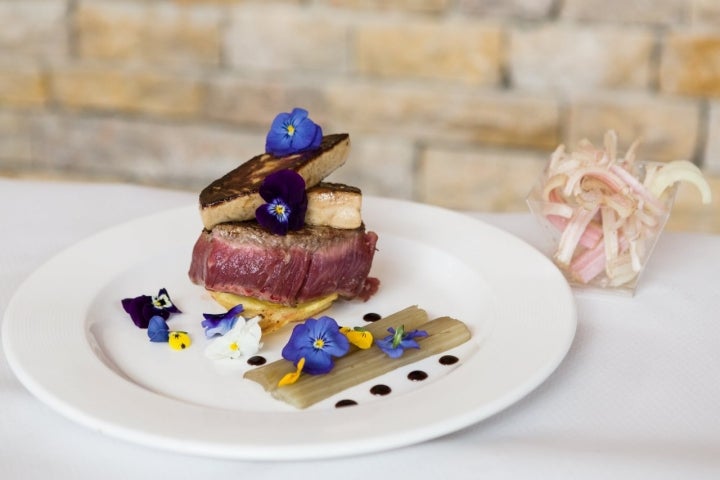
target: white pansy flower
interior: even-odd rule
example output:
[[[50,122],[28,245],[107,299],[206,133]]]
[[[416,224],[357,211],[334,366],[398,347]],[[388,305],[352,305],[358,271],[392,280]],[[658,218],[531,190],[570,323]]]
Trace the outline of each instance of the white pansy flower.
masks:
[[[236,359],[242,356],[248,356],[256,354],[263,345],[260,341],[262,333],[258,323],[261,317],[257,316],[244,322],[238,321],[234,327],[224,335],[216,338],[212,340],[205,350],[205,355],[209,358],[214,360],[231,359]]]

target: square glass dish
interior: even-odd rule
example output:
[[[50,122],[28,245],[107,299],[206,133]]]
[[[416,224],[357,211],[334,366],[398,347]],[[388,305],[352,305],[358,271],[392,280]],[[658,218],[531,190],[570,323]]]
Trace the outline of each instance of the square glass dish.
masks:
[[[676,183],[664,188],[659,195],[653,189],[653,177],[666,164],[659,162],[634,161],[630,152],[625,159],[617,159],[606,151],[593,149],[589,146],[580,144],[579,150],[569,155],[561,147],[555,152],[526,198],[530,210],[543,226],[546,234],[544,251],[562,271],[570,285],[575,288],[634,296],[640,279],[669,217],[677,190]]]

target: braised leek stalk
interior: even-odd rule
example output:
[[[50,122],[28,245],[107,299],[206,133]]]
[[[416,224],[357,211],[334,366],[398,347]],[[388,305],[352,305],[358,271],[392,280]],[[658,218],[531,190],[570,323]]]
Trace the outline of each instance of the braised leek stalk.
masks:
[[[416,307],[409,308],[376,322],[367,328],[373,330],[373,335],[381,336],[387,334],[386,329],[390,326],[396,327],[402,324],[407,329],[421,329],[428,333],[427,337],[417,338],[420,349],[408,349],[397,359],[389,358],[380,348],[372,348],[365,350],[355,349],[343,357],[336,359],[334,369],[325,375],[302,375],[296,383],[278,387],[278,380],[295,369],[290,361],[280,360],[259,368],[246,372],[245,378],[258,382],[277,399],[284,401],[298,408],[305,408],[346,389],[401,367],[442,352],[466,342],[471,335],[466,325],[461,321],[448,317],[441,317],[428,322],[426,313]]]

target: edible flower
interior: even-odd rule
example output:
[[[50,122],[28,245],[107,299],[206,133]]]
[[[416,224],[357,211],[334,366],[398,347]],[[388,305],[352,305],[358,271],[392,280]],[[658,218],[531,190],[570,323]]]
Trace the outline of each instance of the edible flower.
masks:
[[[169,333],[168,343],[170,347],[175,350],[183,350],[189,347],[192,343],[190,337],[188,333],[183,331],[173,331]]]
[[[385,352],[390,358],[398,358],[403,355],[405,349],[410,348],[421,348],[415,339],[415,338],[428,336],[427,332],[423,330],[414,330],[406,333],[404,326],[400,326],[396,331],[392,326],[387,329],[391,334],[376,342],[379,348]]]
[[[234,327],[238,319],[238,317],[243,310],[243,304],[239,304],[223,314],[213,314],[203,313],[204,320],[200,323],[205,330],[205,334],[207,338],[211,338],[217,335],[223,336]]]
[[[150,319],[155,316],[159,316],[165,319],[169,318],[171,313],[182,313],[173,303],[166,289],[162,287],[156,296],[143,295],[133,298],[126,298],[121,301],[123,308],[131,317],[136,326],[143,329],[148,328]]]
[[[169,328],[164,318],[158,315],[157,315],[150,318],[148,326],[147,331],[148,336],[151,342],[169,342]]]
[[[304,224],[308,201],[305,186],[305,180],[295,171],[285,169],[272,173],[265,178],[259,189],[259,194],[267,203],[260,205],[256,210],[256,218],[259,224],[277,235],[285,235],[290,230],[300,230]]]
[[[297,363],[296,370],[287,374],[282,377],[278,383],[279,388],[280,387],[293,384],[298,380],[301,374],[305,364],[305,357],[301,357]]]
[[[242,356],[251,356],[258,352],[263,345],[260,341],[262,334],[259,324],[260,317],[256,316],[246,321],[236,323],[235,326],[224,335],[213,340],[205,349],[205,355],[209,358],[214,360],[231,359],[236,359]]]
[[[276,156],[284,156],[312,149],[316,149],[320,146],[323,135],[322,129],[309,118],[308,111],[301,108],[295,108],[289,113],[281,113],[276,116],[272,123],[266,138],[266,152]]]
[[[361,349],[367,349],[371,347],[373,343],[373,334],[366,329],[362,327],[356,327],[352,328],[348,327],[341,327],[340,330],[347,338],[350,343]]]
[[[304,371],[312,375],[328,373],[334,367],[333,357],[341,357],[349,351],[349,341],[340,331],[339,326],[333,318],[323,316],[318,319],[310,318],[303,323],[295,326],[288,342],[282,350],[282,357],[298,366],[300,359],[305,358]]]

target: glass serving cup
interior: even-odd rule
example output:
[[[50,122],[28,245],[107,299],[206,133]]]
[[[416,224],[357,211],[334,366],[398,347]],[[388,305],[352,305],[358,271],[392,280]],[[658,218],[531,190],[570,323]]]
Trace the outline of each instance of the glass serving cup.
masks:
[[[631,296],[635,294],[639,281],[670,215],[677,191],[677,185],[667,189],[658,201],[662,208],[649,209],[644,205],[640,195],[634,192],[626,192],[636,207],[632,214],[624,219],[601,211],[608,206],[601,206],[581,235],[568,230],[568,224],[585,215],[589,216],[594,210],[578,204],[567,204],[570,209],[564,207],[566,217],[551,214],[558,211],[555,204],[543,195],[547,178],[547,167],[540,176],[526,198],[530,210],[541,224],[545,233],[543,251],[556,264],[572,287],[580,290],[606,292]],[[650,165],[661,165],[656,162],[639,162],[635,164],[637,179],[642,183]],[[574,243],[573,238],[581,238],[573,248],[567,246]]]

